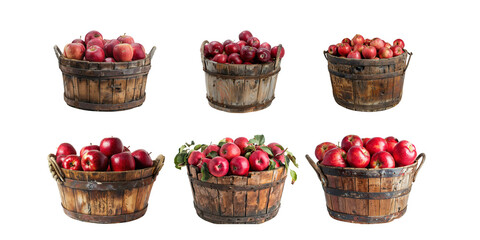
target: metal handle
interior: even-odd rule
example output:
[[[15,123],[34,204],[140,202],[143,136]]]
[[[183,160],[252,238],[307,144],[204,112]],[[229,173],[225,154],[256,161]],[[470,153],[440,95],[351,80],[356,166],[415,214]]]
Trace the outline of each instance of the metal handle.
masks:
[[[161,169],[162,169],[164,164],[165,158],[161,153],[156,159],[157,163],[154,169],[152,177],[155,178],[156,178],[156,177],[159,173]]]
[[[328,51],[323,51],[325,59],[327,59],[328,62],[328,60],[327,55]]]
[[[312,167],[313,167],[317,174],[323,186],[323,187],[327,187],[328,183],[328,181],[327,179],[321,170],[313,160],[312,160],[308,154],[307,153],[306,158]]]
[[[420,165],[417,167],[413,176],[413,182],[415,182],[416,177],[420,169],[423,165],[425,161],[426,157],[427,156],[423,153],[421,153],[421,154],[417,156],[416,161],[419,161],[420,157],[421,159],[422,157]]]
[[[54,46],[54,51],[56,55],[57,59],[60,59],[61,55],[62,57],[62,52],[61,51],[57,45]]]
[[[280,61],[281,52],[283,48],[282,44],[279,44],[278,47],[277,51],[275,64],[274,68],[276,69],[280,67],[279,65]]]
[[[56,162],[56,158],[54,154],[49,154],[47,159],[48,159],[49,168],[53,178],[58,182],[56,183],[62,184],[65,180],[65,176],[63,173],[63,172]]]
[[[408,56],[409,54],[406,66],[404,72],[406,72],[407,68],[408,68],[411,57],[413,54],[414,53],[408,52],[406,49],[404,50],[407,54]]]
[[[151,50],[148,55],[150,59],[152,59],[154,54],[156,50],[156,46],[153,46]]]

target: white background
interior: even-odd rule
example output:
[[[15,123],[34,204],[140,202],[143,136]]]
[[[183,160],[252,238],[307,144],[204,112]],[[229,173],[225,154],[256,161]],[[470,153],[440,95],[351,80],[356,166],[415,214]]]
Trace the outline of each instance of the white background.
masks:
[[[478,223],[478,134],[478,90],[480,86],[478,74],[479,16],[471,1],[394,1],[314,1],[170,1],[166,3],[139,1],[85,1],[7,1],[0,10],[1,34],[1,139],[2,153],[0,235],[2,239],[25,237],[52,237],[66,239],[170,239],[174,238],[227,239],[291,239],[297,237],[331,239],[369,239],[373,238],[402,239],[421,237],[471,237]],[[286,184],[279,214],[271,221],[258,225],[214,225],[197,217],[185,169],[174,169],[173,158],[182,143],[192,140],[202,143],[216,142],[225,137],[251,136],[264,133],[268,142],[276,141],[288,147],[299,159],[298,180],[295,185]],[[427,160],[413,185],[406,215],[388,224],[363,225],[340,222],[329,217],[320,181],[303,156],[308,153],[312,156],[316,145],[324,141],[340,141],[343,136],[353,133],[365,137],[392,135],[415,143],[418,151],[426,153]],[[70,142],[79,150],[82,146],[112,135],[119,137],[133,150],[144,147],[154,155],[164,154],[168,159],[153,187],[146,216],[132,222],[108,225],[85,223],[71,219],[63,213],[57,187],[47,167],[47,154],[54,153],[61,142]],[[65,44],[93,29],[99,30],[108,39],[127,33],[148,50],[155,45],[157,49],[148,78],[146,101],[142,107],[120,112],[91,112],[71,108],[64,103],[62,78],[53,49],[55,43],[62,49]],[[203,40],[237,40],[239,31],[248,29],[257,37],[274,45],[282,43],[286,50],[273,103],[267,110],[245,114],[231,114],[215,110],[208,105],[199,49]],[[356,112],[342,108],[333,99],[327,64],[322,52],[345,37],[353,37],[357,32],[368,38],[379,37],[390,42],[402,37],[408,50],[414,53],[406,74],[403,97],[399,105],[387,111],[370,113]]]

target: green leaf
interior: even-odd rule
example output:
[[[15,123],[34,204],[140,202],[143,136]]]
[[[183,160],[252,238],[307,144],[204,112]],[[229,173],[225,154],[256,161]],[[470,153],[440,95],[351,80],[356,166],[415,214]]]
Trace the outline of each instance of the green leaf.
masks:
[[[263,146],[259,148],[262,149],[264,151],[268,154],[270,155],[268,156],[274,156],[270,148],[265,146]]]
[[[250,143],[257,145],[263,145],[265,143],[265,139],[264,135],[255,135],[254,138],[249,140],[249,144]]]
[[[228,142],[225,141],[221,141],[217,144],[220,148],[221,147]]]
[[[195,145],[194,150],[197,150],[201,148],[202,146],[202,144],[197,144],[199,145]]]
[[[272,170],[276,168],[276,162],[272,159],[270,159],[270,162],[268,170]]]
[[[202,176],[201,181],[206,181],[210,179],[211,175],[209,172],[208,167],[206,163],[203,163],[201,170]]]
[[[297,174],[294,170],[290,170],[290,173],[292,180],[291,184],[294,184],[296,182],[297,178]]]
[[[296,158],[291,152],[287,151],[287,155],[286,156],[290,158],[291,162],[298,168],[299,167],[297,161],[296,163]]]
[[[177,169],[181,169],[181,167],[185,166],[187,164],[188,154],[187,152],[181,152],[176,155],[174,159],[175,166]]]
[[[291,161],[290,157],[287,155],[285,157],[285,165],[288,170],[289,165]]]
[[[211,159],[215,157],[219,156],[218,152],[214,151],[212,151],[205,157],[210,158],[211,158]]]
[[[283,152],[285,150],[282,145],[277,144],[276,146],[279,147]]]
[[[202,143],[201,151],[203,152],[208,146],[209,145],[203,144]]]
[[[253,152],[248,152],[245,154],[245,158],[249,159],[249,158],[252,153]]]

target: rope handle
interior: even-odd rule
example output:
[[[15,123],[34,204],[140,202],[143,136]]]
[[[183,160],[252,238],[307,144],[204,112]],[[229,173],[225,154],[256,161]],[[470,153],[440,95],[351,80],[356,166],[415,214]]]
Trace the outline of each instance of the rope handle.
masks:
[[[412,52],[408,52],[405,48],[404,53],[405,51],[408,55],[408,58],[406,66],[404,72],[406,72],[407,68],[408,68],[411,57],[413,54]]]
[[[150,59],[152,59],[154,54],[156,50],[156,46],[153,46],[151,50],[148,55]]]
[[[327,179],[321,170],[313,160],[312,160],[308,154],[307,153],[306,158],[312,167],[313,167],[317,174],[323,186],[323,187],[327,187],[328,183],[328,181]]]
[[[420,169],[423,165],[425,161],[426,157],[427,156],[423,153],[421,153],[421,154],[417,156],[416,161],[419,161],[420,157],[421,159],[422,157],[420,165],[417,167],[413,176],[413,182],[415,182],[416,177]]]
[[[164,155],[160,154],[156,159],[156,163],[153,173],[152,177],[154,178],[158,175],[160,171],[163,167],[165,159]]]
[[[204,51],[205,45],[209,43],[209,42],[210,41],[206,40],[202,42],[200,51],[201,53],[201,57],[203,68],[206,69],[205,57],[205,53]]]
[[[57,58],[58,59],[60,59],[61,55],[62,57],[62,53],[61,51],[57,45],[54,46],[54,51]]]
[[[56,158],[54,154],[49,154],[48,157],[48,162],[49,168],[53,178],[58,182],[56,183],[62,184],[65,180],[65,176],[63,172],[56,162]]]
[[[280,65],[279,62],[280,64],[280,58],[281,52],[283,48],[282,44],[279,44],[278,46],[276,58],[275,65],[275,67],[273,68],[278,69],[279,69]]]

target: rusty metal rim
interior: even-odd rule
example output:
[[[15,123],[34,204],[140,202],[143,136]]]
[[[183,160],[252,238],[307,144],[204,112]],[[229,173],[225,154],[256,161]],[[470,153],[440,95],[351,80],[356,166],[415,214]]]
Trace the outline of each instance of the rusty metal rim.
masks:
[[[327,187],[323,187],[325,194],[333,195],[335,196],[347,198],[358,199],[378,200],[383,199],[389,199],[401,197],[409,194],[411,190],[411,186],[408,188],[396,191],[386,192],[361,192],[345,190]]]
[[[146,213],[148,206],[148,204],[145,208],[139,211],[133,213],[120,215],[110,216],[106,216],[94,215],[84,214],[67,210],[67,209],[62,206],[64,211],[66,215],[74,219],[86,222],[97,223],[118,223],[132,221],[137,219],[141,217]]]
[[[194,203],[194,206],[199,217],[209,222],[220,224],[228,224],[251,223],[262,223],[271,219],[276,216],[280,208],[280,203],[274,206],[267,210],[267,213],[250,216],[222,216],[209,213],[203,210]]]
[[[140,76],[147,75],[151,69],[151,65],[147,65],[133,68],[111,70],[107,69],[103,70],[94,70],[74,68],[69,66],[60,65],[59,67],[63,74],[75,76],[80,78],[95,79],[102,79],[109,78],[107,79],[118,78],[127,78],[136,76]]]
[[[399,70],[394,72],[383,73],[375,74],[361,74],[351,73],[353,74],[339,72],[328,68],[330,74],[349,80],[362,80],[366,81],[373,80],[377,80],[381,79],[397,77],[398,76],[403,76],[403,78],[405,74],[404,69]]]
[[[417,160],[412,164],[408,166],[384,169],[361,169],[348,167],[342,168],[344,167],[336,167],[326,166],[319,164],[319,166],[324,174],[327,175],[337,176],[350,177],[371,178],[390,177],[396,177],[404,175],[408,169],[412,168],[413,170],[417,166],[418,162]]]
[[[131,101],[126,103],[112,104],[90,103],[78,101],[71,99],[67,98],[64,94],[64,99],[67,104],[72,107],[81,109],[85,110],[98,111],[113,111],[126,110],[134,108],[142,105],[145,100],[146,96],[146,93],[143,97],[137,100]]]
[[[247,191],[256,190],[267,189],[283,183],[284,183],[286,179],[286,175],[280,179],[276,181],[264,184],[254,185],[235,185],[219,184],[207,182],[204,182],[194,178],[191,176],[189,176],[190,182],[195,185],[212,189],[224,191],[231,191],[235,192],[240,191]]]
[[[263,103],[259,104],[245,105],[229,105],[217,102],[207,95],[207,99],[210,103],[223,108],[232,109],[236,109],[240,110],[254,108],[258,109],[262,109],[268,107],[272,102],[275,98],[275,96],[268,100]]]
[[[126,190],[151,185],[156,180],[150,176],[142,179],[126,181],[114,182],[87,181],[71,180],[73,179],[66,178],[64,183],[65,187],[82,190],[93,191],[109,191]]]
[[[209,74],[218,78],[227,79],[246,80],[253,79],[260,80],[278,74],[281,69],[280,67],[271,72],[266,74],[256,75],[246,75],[248,76],[242,75],[243,76],[235,75],[229,75],[211,72],[204,68],[203,71],[208,74]]]
[[[394,220],[395,219],[402,217],[405,213],[407,209],[407,207],[406,207],[400,211],[393,214],[382,216],[364,216],[354,215],[338,212],[332,210],[327,207],[329,213],[332,218],[343,221],[355,223],[364,223],[368,224],[377,223],[386,223]]]

